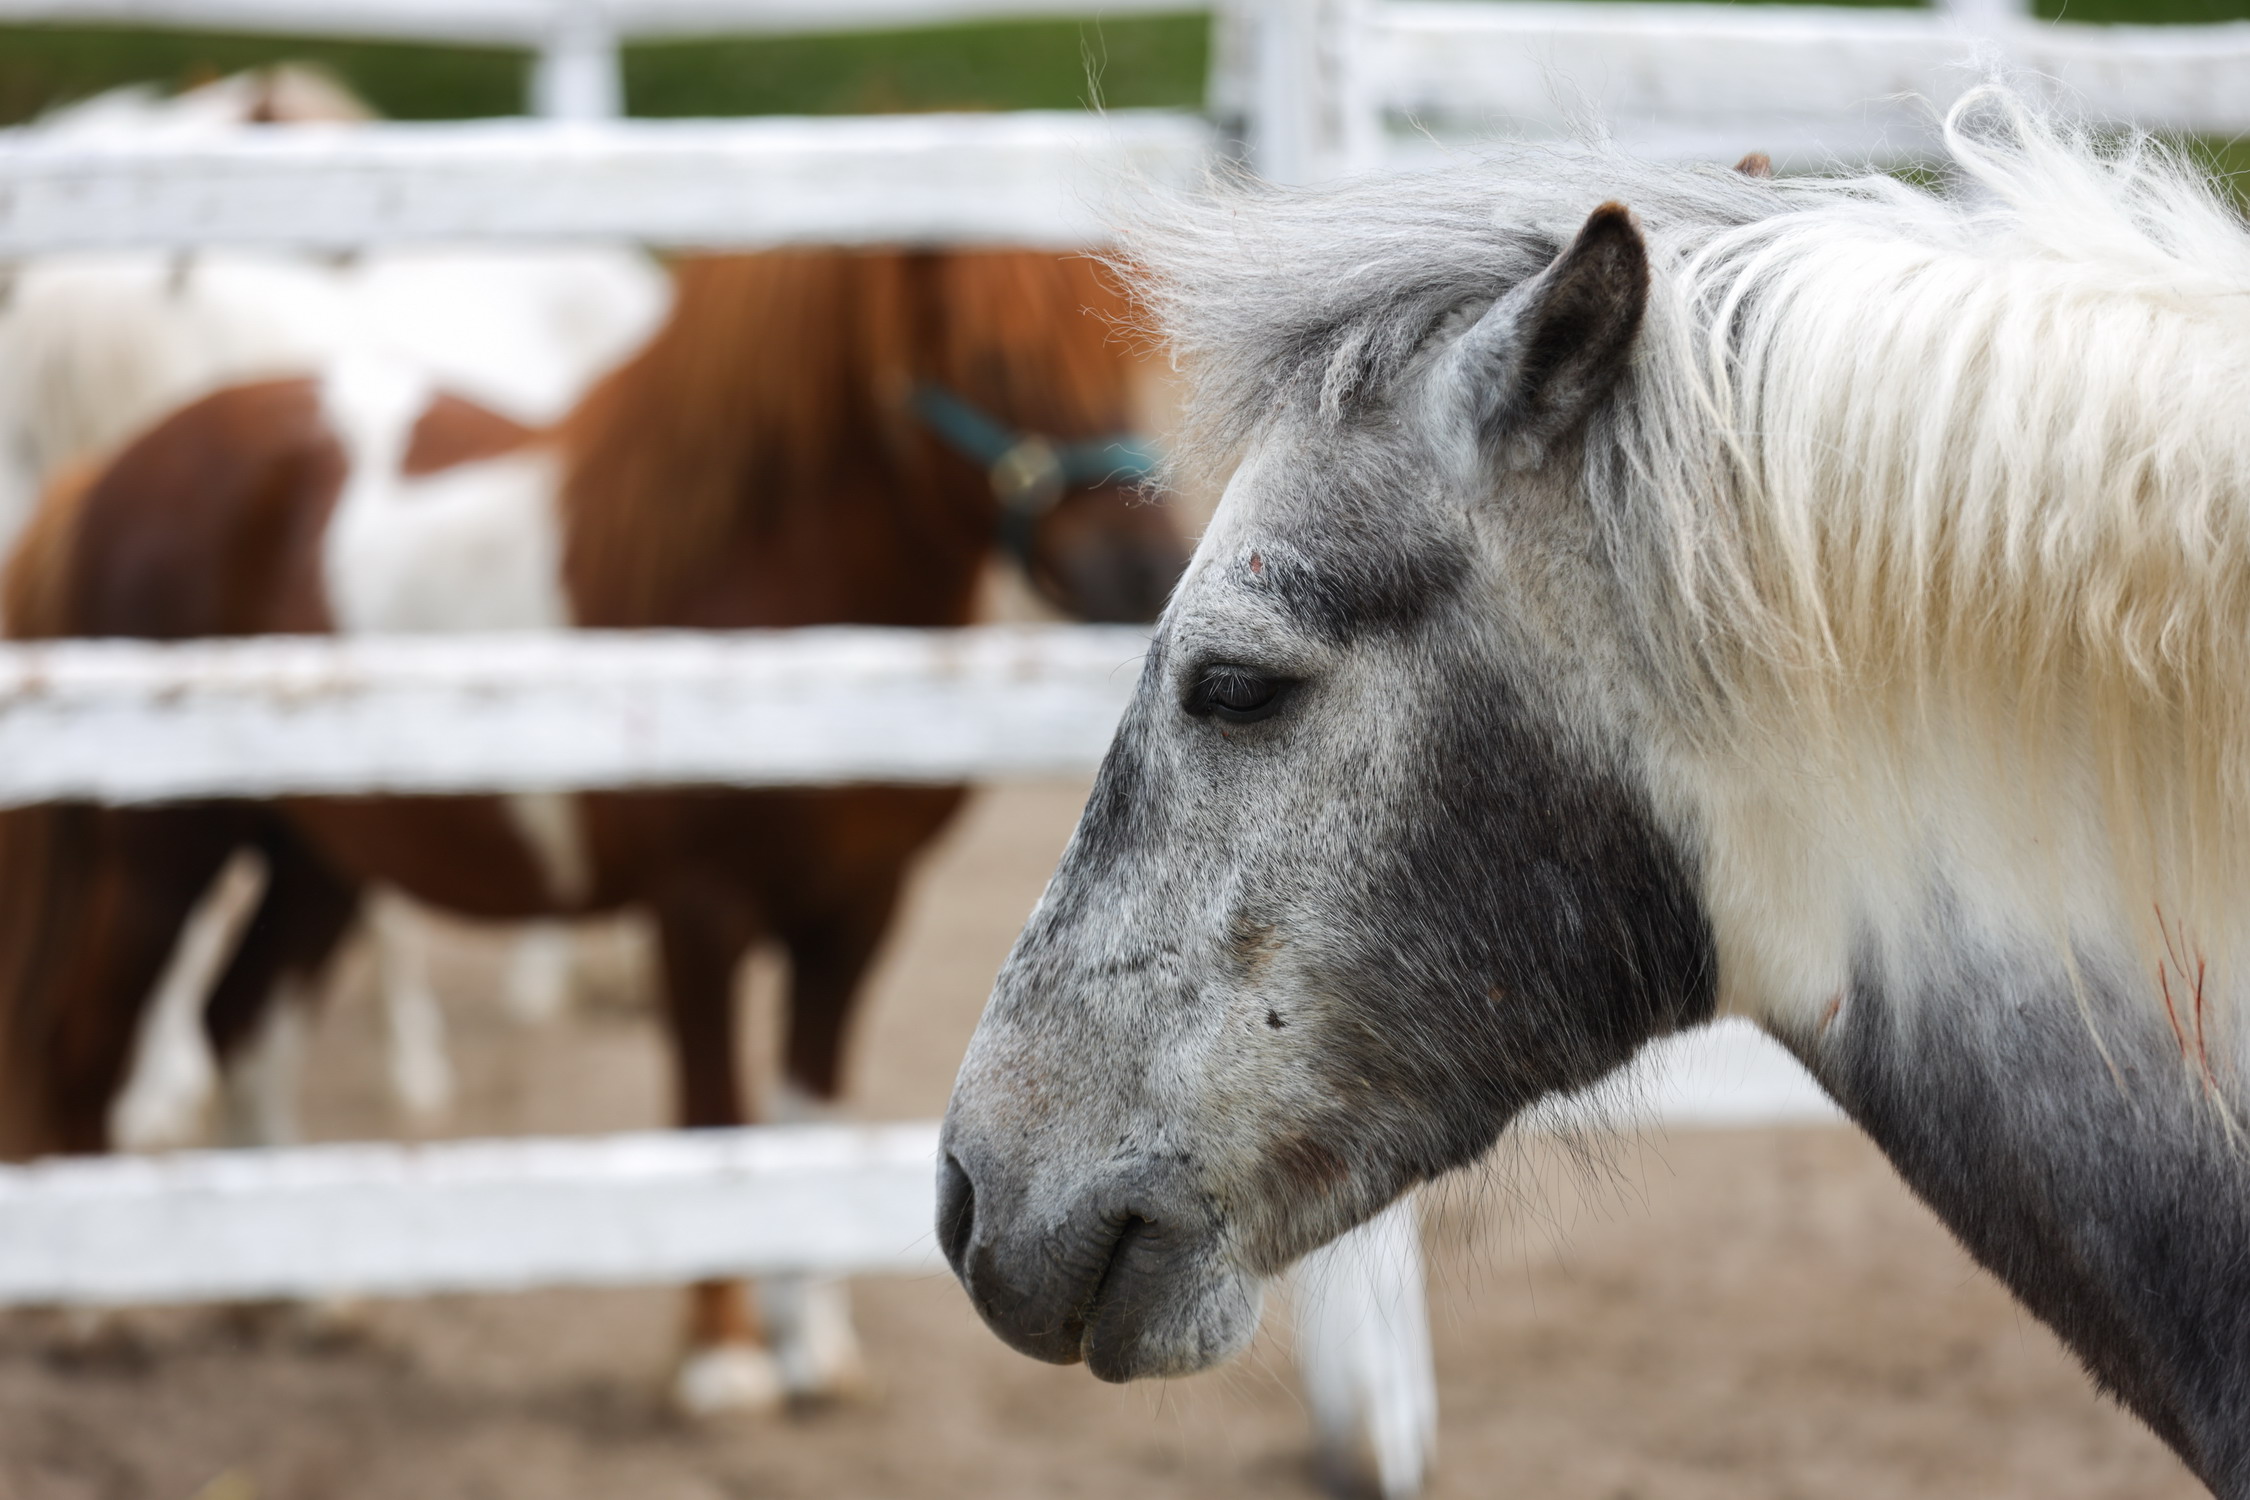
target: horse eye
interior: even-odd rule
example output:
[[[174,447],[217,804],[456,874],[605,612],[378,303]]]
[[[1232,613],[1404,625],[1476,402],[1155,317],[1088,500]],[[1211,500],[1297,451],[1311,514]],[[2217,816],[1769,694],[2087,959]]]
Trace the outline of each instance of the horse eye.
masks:
[[[1243,666],[1219,665],[1207,668],[1198,679],[1186,705],[1188,713],[1198,716],[1212,715],[1237,724],[1261,719],[1279,707],[1293,683]]]

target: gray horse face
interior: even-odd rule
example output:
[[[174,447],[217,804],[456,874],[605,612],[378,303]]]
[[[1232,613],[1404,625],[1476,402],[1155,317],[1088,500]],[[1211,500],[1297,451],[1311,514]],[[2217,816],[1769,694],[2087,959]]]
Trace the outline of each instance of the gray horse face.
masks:
[[[1606,208],[1550,268],[1435,348],[1413,391],[1345,424],[1278,419],[1242,466],[1164,621],[1072,844],[1007,963],[956,1085],[941,1168],[940,1240],[982,1315],[1017,1349],[1115,1379],[1186,1372],[1226,1357],[1254,1332],[1261,1281],[1428,1177],[1475,1158],[1527,1103],[1601,1077],[1649,1038],[1709,1011],[1707,937],[1681,855],[1660,831],[1612,727],[1627,700],[1603,647],[1604,583],[1583,496],[1556,476],[1628,360],[1647,284],[1641,241],[1629,214]]]

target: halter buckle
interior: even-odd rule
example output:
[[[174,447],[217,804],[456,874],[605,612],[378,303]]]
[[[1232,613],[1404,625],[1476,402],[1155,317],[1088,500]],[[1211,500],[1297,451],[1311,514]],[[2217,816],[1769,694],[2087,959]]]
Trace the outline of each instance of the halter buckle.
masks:
[[[1033,515],[1044,513],[1059,500],[1067,487],[1067,470],[1054,444],[1039,434],[1023,436],[994,462],[988,470],[991,484],[1007,510]]]

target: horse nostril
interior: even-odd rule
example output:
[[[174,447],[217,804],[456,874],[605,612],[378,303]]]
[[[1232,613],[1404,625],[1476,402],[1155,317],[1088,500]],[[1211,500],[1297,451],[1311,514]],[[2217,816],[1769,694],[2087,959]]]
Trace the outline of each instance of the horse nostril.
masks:
[[[974,1191],[968,1175],[951,1153],[947,1153],[941,1162],[938,1185],[937,1231],[941,1247],[957,1276],[964,1274],[965,1257],[974,1223]]]

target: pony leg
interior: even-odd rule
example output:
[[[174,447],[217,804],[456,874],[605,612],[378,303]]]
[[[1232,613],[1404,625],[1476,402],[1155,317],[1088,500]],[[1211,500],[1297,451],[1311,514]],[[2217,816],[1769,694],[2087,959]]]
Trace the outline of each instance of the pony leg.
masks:
[[[738,1029],[734,998],[734,973],[756,930],[750,905],[738,892],[693,882],[670,891],[656,906],[667,1036],[671,1046],[680,1125],[692,1128],[736,1126],[745,1121],[737,1058]],[[679,1409],[694,1417],[760,1413],[778,1408],[786,1395],[775,1362],[761,1340],[758,1324],[741,1281],[721,1280],[696,1284],[689,1298],[687,1351],[672,1390]]]
[[[901,882],[896,873],[868,885],[816,920],[793,923],[782,933],[791,959],[788,1035],[784,1078],[777,1101],[777,1118],[785,1123],[831,1120],[841,1116],[843,1050],[860,990],[896,906]],[[872,1383],[851,1316],[848,1282],[840,1277],[798,1273],[764,1278],[760,1291],[785,1385],[794,1397],[835,1399],[866,1395]]]
[[[220,869],[232,845],[230,821],[221,810],[208,806],[166,809],[29,808],[10,814],[6,897],[36,916],[38,950],[11,955],[11,1019],[21,1061],[11,1062],[25,1136],[12,1147],[24,1151],[100,1152],[110,1149],[112,1108],[127,1082],[144,1009],[158,988],[191,912]]]
[[[267,886],[240,944],[213,993],[204,1015],[205,1032],[221,1066],[223,1085],[223,1140],[234,1146],[278,1145],[298,1138],[296,1106],[308,1018],[315,995],[315,984],[359,911],[360,893],[285,829],[269,828],[260,843],[270,870]]]
[[[264,823],[258,845],[267,862],[268,879],[254,914],[204,1013],[204,1030],[221,1065],[220,1143],[230,1148],[247,1149],[292,1145],[302,1138],[299,1112],[304,1064],[313,1013],[329,964],[357,918],[361,904],[360,889],[337,874],[276,818]],[[349,1299],[317,1298],[307,1302],[288,1300],[237,1305],[231,1314],[251,1329],[292,1332],[326,1341],[355,1336],[360,1320],[359,1306]]]
[[[298,1106],[311,998],[291,975],[283,977],[248,1037],[239,1045],[222,1073],[219,1143],[232,1150],[296,1145],[303,1138]]]
[[[575,934],[569,924],[557,921],[527,922],[512,944],[503,991],[505,1007],[515,1019],[529,1026],[552,1023],[568,1010],[576,988],[577,954]]]
[[[131,1153],[189,1145],[201,1136],[217,1070],[199,1020],[222,968],[241,940],[243,929],[263,891],[267,871],[261,857],[251,849],[237,849],[191,912],[139,1027],[132,1069],[124,1089],[111,1106],[110,1133],[118,1149]]]
[[[766,1322],[783,1386],[791,1397],[801,1399],[850,1399],[870,1394],[872,1384],[852,1319],[848,1280],[838,1276],[810,1273],[788,1273],[765,1276],[759,1283],[759,1304]],[[839,1119],[842,1113],[832,1101],[817,1099],[788,1079],[779,1088],[775,1118],[780,1123],[816,1123]]]
[[[448,1048],[444,1014],[430,979],[426,923],[405,896],[384,888],[370,896],[368,912],[374,952],[376,981],[386,1023],[389,1077],[393,1098],[410,1125],[425,1126],[441,1121],[451,1108],[456,1086]]]

